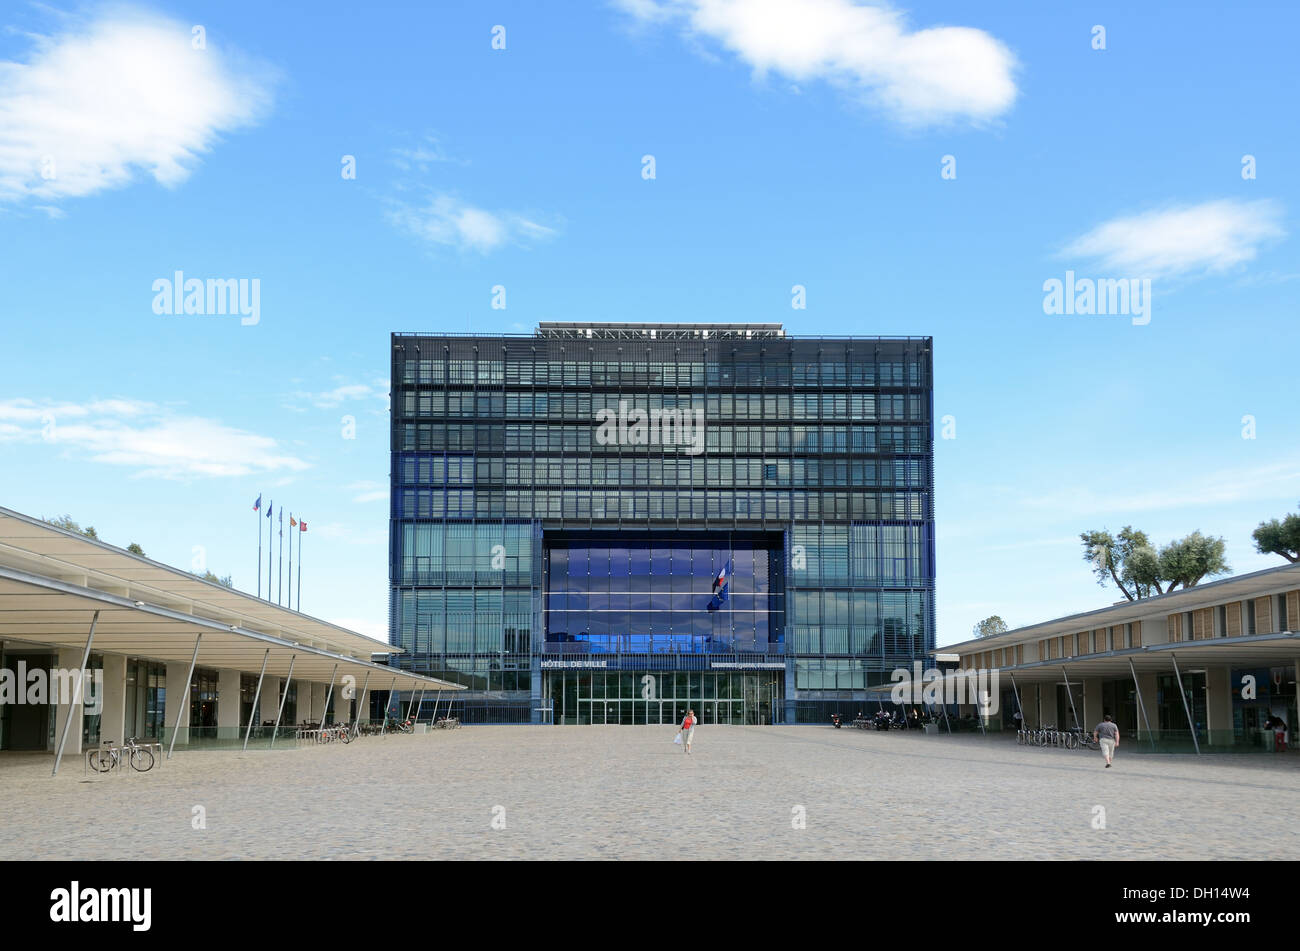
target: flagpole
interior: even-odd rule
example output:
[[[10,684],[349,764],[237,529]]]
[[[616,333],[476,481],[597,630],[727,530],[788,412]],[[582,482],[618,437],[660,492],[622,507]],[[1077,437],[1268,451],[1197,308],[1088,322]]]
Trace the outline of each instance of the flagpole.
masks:
[[[282,605],[283,581],[283,507],[279,516],[279,551],[278,564],[277,587],[277,605]]]
[[[289,606],[292,610],[293,570],[293,537],[295,526],[295,520],[291,512],[290,523],[290,540],[288,566],[289,584],[288,588],[289,592]]]
[[[299,568],[298,581],[297,610],[301,613],[301,577],[302,569],[301,564],[302,560],[301,549],[301,538],[304,533],[300,519],[299,528]]]
[[[273,558],[273,539],[271,531],[271,517],[274,510],[273,501],[268,504],[267,520],[268,518],[268,533],[267,537],[268,547],[267,567],[268,565],[267,592],[266,597],[268,601],[270,600],[271,578],[271,569]]]
[[[258,522],[259,533],[258,546],[257,584],[258,588],[257,592],[259,599],[261,596],[261,582],[260,573],[262,554],[262,541],[261,536],[260,523],[262,516],[259,505],[255,510],[255,517]],[[259,504],[261,497],[259,493]]]

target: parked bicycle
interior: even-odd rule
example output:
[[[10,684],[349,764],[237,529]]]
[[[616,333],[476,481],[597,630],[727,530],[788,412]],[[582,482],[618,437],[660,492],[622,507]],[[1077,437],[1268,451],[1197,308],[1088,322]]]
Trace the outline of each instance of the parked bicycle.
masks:
[[[1017,731],[1017,743],[1021,745],[1070,749],[1100,750],[1099,743],[1093,738],[1091,733],[1080,728],[1075,728],[1068,730],[1059,730],[1054,725],[1046,724],[1036,728],[1027,728]]]
[[[322,743],[341,742],[345,744],[350,743],[352,739],[351,730],[345,725],[334,724],[336,725],[321,728],[317,735],[317,742]]]
[[[155,759],[151,750],[138,744],[138,738],[133,737],[126,740],[122,747],[114,747],[111,740],[104,741],[99,748],[88,751],[88,762],[92,770],[102,773],[106,773],[120,766],[124,762],[129,762],[132,769],[142,772],[147,771],[155,765]]]

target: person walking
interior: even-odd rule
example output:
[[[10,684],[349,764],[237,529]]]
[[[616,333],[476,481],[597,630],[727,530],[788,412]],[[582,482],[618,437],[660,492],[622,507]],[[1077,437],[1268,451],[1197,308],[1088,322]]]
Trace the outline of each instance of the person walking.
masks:
[[[689,709],[682,723],[679,733],[684,734],[683,739],[684,752],[690,755],[694,729],[697,722],[694,709]]]
[[[1111,767],[1115,749],[1119,744],[1119,730],[1109,714],[1105,714],[1102,722],[1097,725],[1093,733],[1093,738],[1098,741],[1105,760],[1105,768]]]

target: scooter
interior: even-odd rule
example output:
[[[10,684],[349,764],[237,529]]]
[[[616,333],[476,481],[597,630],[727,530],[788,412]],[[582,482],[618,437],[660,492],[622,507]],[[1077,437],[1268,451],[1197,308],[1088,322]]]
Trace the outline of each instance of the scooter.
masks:
[[[837,712],[831,715],[831,720],[834,728],[838,729],[842,728],[842,721],[840,716]]]

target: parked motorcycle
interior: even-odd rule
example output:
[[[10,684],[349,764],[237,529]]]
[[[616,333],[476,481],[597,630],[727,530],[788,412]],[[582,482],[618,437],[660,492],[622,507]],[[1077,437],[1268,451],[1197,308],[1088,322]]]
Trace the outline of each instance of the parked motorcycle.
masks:
[[[831,720],[834,728],[838,729],[842,728],[842,723],[840,715],[837,713],[831,714]]]

